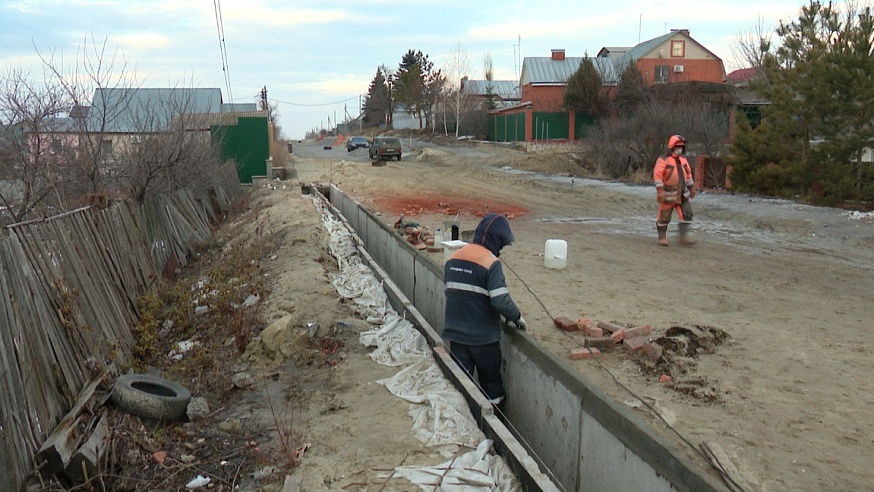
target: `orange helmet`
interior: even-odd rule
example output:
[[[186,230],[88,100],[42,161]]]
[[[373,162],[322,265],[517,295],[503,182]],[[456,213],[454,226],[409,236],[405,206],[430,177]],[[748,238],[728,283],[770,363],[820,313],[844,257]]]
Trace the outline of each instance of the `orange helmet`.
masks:
[[[685,147],[686,143],[684,137],[681,135],[674,135],[669,138],[668,145],[668,149],[672,149],[675,147],[680,146]]]

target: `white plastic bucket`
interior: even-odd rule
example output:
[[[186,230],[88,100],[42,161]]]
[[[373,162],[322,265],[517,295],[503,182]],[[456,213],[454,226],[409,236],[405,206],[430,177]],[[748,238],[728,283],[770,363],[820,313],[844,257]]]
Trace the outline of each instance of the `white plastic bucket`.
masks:
[[[452,254],[459,249],[469,243],[460,240],[451,240],[447,241],[442,241],[441,244],[443,247],[444,258],[444,262],[448,261]]]
[[[557,239],[548,239],[545,244],[544,264],[547,268],[558,269],[563,269],[566,267],[567,259],[567,243],[565,240]]]

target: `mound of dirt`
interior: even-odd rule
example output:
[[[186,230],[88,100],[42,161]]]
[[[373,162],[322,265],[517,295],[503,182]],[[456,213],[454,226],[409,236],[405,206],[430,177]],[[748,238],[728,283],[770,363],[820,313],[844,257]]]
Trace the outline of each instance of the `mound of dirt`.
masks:
[[[515,169],[541,173],[545,173],[559,175],[569,175],[578,176],[582,175],[582,170],[579,164],[572,159],[568,154],[524,154],[505,161],[504,165]]]
[[[427,148],[421,150],[416,158],[417,161],[426,162],[443,162],[450,156],[447,152],[435,149]]]

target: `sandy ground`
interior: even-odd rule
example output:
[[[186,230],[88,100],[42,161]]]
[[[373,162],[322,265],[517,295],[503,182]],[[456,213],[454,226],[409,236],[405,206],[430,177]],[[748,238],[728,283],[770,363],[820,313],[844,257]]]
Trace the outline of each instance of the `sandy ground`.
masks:
[[[850,219],[842,211],[742,196],[705,193],[694,200],[696,246],[656,246],[654,190],[648,187],[569,178],[575,167],[565,156],[534,156],[491,143],[444,147],[406,140],[404,160],[373,167],[363,148],[347,154],[345,147],[325,151],[321,145],[294,144],[296,177],[291,182],[332,182],[393,222],[406,211],[410,220],[435,228],[447,220],[446,209],[458,210],[462,229],[472,229],[482,212],[514,208],[511,224],[518,241],[503,254],[510,288],[537,341],[563,358],[579,342],[553,327],[553,317],[587,318],[654,327],[654,339],[674,325],[702,325],[724,330],[731,339],[686,364],[687,374],[675,373],[673,382],[659,382],[659,371],[643,371],[636,358],[622,351],[604,354],[600,363],[569,360],[570,364],[620,402],[633,401],[630,391],[655,403],[672,419],[674,429],[690,443],[716,442],[728,453],[754,490],[860,490],[874,482],[870,459],[874,445],[872,358],[869,325],[874,318],[874,223]],[[270,271],[275,283],[268,316],[273,322],[285,315],[302,335],[308,322],[329,326],[342,319],[349,322],[341,361],[326,363],[321,354],[308,364],[297,355],[277,364],[276,383],[299,397],[289,399],[301,440],[312,443],[295,472],[307,489],[380,490],[383,484],[372,469],[415,460],[435,462],[441,459],[410,436],[406,404],[395,402],[372,381],[393,372],[369,361],[351,333],[364,328],[328,285],[324,272],[332,267],[313,206],[294,189],[258,193],[250,219],[286,238]],[[568,267],[558,270],[544,268],[544,241],[551,238],[568,241]],[[635,411],[691,458],[707,466],[690,446],[650,412]],[[392,479],[384,490],[404,490],[404,485]],[[443,255],[432,253],[439,264]]]
[[[392,395],[375,381],[392,376],[400,369],[378,365],[368,357],[369,350],[359,344],[358,333],[373,328],[340,298],[327,276],[338,271],[336,260],[328,254],[328,237],[312,199],[304,196],[296,184],[273,189],[252,189],[247,212],[224,225],[218,234],[234,236],[228,247],[259,235],[276,238],[281,244],[264,266],[272,291],[263,307],[267,328],[250,344],[239,365],[255,376],[256,384],[248,390],[239,391],[229,409],[228,419],[241,422],[244,431],[257,433],[252,442],[269,451],[272,460],[253,467],[267,477],[262,480],[245,480],[243,490],[275,491],[286,490],[414,491],[419,489],[404,479],[388,478],[394,467],[402,465],[435,465],[446,461],[455,449],[429,448],[414,438],[408,403]],[[281,490],[287,473],[296,486]]]

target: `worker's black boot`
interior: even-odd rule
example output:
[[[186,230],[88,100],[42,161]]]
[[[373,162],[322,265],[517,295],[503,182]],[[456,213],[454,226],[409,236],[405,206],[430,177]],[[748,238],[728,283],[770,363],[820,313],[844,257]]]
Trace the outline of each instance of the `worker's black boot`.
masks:
[[[667,225],[657,225],[658,237],[658,244],[661,246],[668,246],[667,235]]]
[[[506,416],[507,409],[507,398],[505,395],[500,402],[496,403],[492,402],[495,412],[495,414],[502,418]]]
[[[681,221],[678,225],[678,243],[682,245],[691,245],[695,243],[690,236],[690,230],[691,222],[685,221]]]

